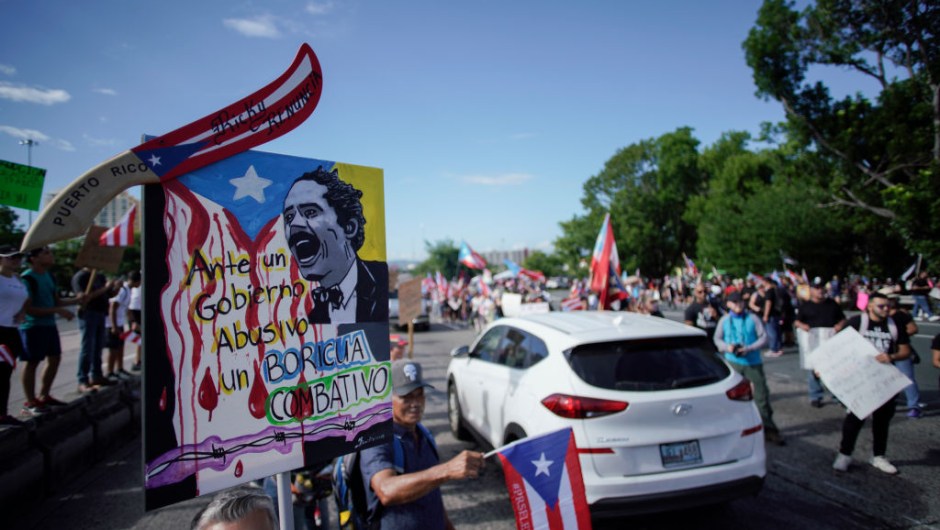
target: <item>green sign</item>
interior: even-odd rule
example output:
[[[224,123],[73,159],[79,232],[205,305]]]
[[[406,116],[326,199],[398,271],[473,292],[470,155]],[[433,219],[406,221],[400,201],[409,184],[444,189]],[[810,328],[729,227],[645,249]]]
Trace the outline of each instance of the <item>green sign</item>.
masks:
[[[46,170],[38,168],[0,160],[0,204],[11,206],[38,212]]]

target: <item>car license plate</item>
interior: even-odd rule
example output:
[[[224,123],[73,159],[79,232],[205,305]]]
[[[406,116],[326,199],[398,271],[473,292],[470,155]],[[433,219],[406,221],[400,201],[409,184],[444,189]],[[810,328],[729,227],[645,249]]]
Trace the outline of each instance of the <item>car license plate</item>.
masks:
[[[660,451],[663,466],[667,468],[698,464],[702,462],[702,458],[698,439],[689,441],[679,442],[660,445]]]

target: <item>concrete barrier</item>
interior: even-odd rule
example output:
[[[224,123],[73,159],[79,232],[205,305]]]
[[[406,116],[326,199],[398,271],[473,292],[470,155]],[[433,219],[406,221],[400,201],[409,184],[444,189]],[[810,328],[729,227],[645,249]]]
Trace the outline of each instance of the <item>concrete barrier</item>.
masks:
[[[80,398],[27,421],[24,427],[0,427],[0,512],[15,514],[23,513],[57,490],[57,486],[75,478],[106,456],[111,449],[138,435],[140,431],[140,379],[135,377]]]

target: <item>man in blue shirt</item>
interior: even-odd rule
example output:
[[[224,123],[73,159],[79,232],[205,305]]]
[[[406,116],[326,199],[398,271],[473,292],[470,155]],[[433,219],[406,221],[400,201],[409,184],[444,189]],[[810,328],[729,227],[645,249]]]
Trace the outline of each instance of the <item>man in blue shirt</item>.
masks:
[[[762,419],[766,441],[779,445],[785,445],[784,439],[772,419],[773,412],[770,404],[769,393],[763,368],[760,350],[767,342],[767,337],[760,318],[747,311],[740,292],[734,292],[729,295],[727,302],[729,313],[720,318],[716,326],[714,338],[715,345],[734,369],[750,380],[753,386],[755,401]]]
[[[444,508],[440,486],[448,481],[478,477],[484,466],[483,453],[465,450],[447,462],[440,463],[434,443],[428,430],[419,424],[425,408],[424,387],[434,388],[423,381],[421,365],[409,360],[400,360],[392,362],[392,380],[393,434],[400,442],[403,455],[403,469],[395,469],[393,442],[361,451],[360,470],[366,491],[372,528],[437,530],[453,528]]]

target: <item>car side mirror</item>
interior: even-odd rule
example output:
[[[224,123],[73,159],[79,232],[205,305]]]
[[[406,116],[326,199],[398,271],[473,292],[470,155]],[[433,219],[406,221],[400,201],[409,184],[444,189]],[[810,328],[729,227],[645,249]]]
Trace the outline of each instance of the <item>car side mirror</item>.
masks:
[[[463,345],[455,348],[451,351],[451,357],[460,357],[465,356],[469,354],[469,345]]]

